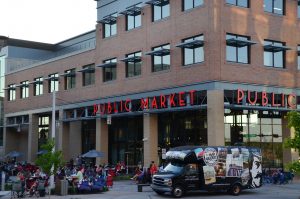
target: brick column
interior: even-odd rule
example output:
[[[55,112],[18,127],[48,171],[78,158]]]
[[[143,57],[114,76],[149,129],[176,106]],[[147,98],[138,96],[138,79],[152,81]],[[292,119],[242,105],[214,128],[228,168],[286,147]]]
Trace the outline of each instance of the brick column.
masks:
[[[28,137],[28,143],[27,160],[29,162],[34,162],[37,156],[36,154],[38,151],[38,129],[39,119],[38,115],[33,114],[29,114],[29,120]]]
[[[56,128],[58,129],[56,135],[57,139],[56,150],[61,150],[63,155],[63,159],[66,161],[68,161],[70,160],[69,151],[69,147],[70,143],[69,139],[70,135],[69,136],[70,128],[69,123],[61,121],[64,119],[63,114],[64,113],[63,110],[59,110],[59,126]]]
[[[69,158],[71,158],[75,159],[77,156],[82,154],[82,134],[81,130],[82,126],[82,122],[80,121],[73,121],[75,122],[70,122],[69,139],[69,144],[68,148],[69,154]]]
[[[103,163],[107,164],[108,162],[108,126],[105,119],[97,118],[96,121],[96,150],[104,153],[104,157],[102,158],[96,158],[96,163],[98,164]]]
[[[208,145],[211,146],[221,146],[225,145],[225,135],[224,114],[224,91],[222,90],[214,90],[210,91],[207,91],[207,114],[208,132],[207,130],[208,136]]]
[[[144,167],[148,167],[150,165],[151,161],[155,161],[156,165],[158,162],[158,119],[157,114],[151,114],[145,113],[143,116],[143,135],[144,133],[143,140],[143,148],[144,152],[143,157],[144,155],[144,159],[143,161]]]

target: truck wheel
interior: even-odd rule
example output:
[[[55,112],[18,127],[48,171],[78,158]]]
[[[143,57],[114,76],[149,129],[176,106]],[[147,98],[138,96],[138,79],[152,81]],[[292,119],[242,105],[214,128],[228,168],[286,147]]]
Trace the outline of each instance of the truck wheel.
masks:
[[[241,191],[241,187],[240,184],[234,184],[231,189],[230,192],[232,195],[237,196],[239,195]]]
[[[183,196],[184,192],[183,188],[181,186],[177,185],[174,187],[174,188],[172,193],[175,198],[179,198]]]

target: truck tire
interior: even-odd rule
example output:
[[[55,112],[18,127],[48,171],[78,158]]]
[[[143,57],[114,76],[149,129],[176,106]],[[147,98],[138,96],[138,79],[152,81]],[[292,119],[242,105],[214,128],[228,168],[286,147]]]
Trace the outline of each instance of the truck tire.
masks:
[[[173,189],[172,194],[175,198],[179,198],[183,196],[184,194],[184,188],[183,190],[182,186],[178,185],[175,185]]]
[[[239,184],[235,184],[231,187],[230,192],[231,194],[235,196],[238,196],[241,192],[241,185]]]

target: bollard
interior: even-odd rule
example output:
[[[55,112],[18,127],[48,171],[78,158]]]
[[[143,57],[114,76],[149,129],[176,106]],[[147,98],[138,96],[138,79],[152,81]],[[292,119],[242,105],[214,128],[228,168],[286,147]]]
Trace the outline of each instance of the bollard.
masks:
[[[6,172],[2,171],[1,176],[1,191],[5,191],[5,173]]]

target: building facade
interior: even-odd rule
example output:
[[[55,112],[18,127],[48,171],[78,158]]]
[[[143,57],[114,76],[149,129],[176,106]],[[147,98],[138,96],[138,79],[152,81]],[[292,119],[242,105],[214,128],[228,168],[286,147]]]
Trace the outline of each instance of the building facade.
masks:
[[[125,161],[127,165],[135,165],[141,162],[146,166],[152,161],[163,161],[165,153],[169,148],[182,145],[230,145],[241,144],[261,147],[264,156],[263,163],[265,167],[282,167],[283,163],[297,158],[297,153],[282,148],[283,139],[291,136],[292,132],[287,127],[286,115],[288,111],[299,110],[299,50],[300,38],[299,34],[298,1],[292,0],[251,0],[149,0],[145,1],[127,0],[97,0],[98,14],[96,28],[93,36],[88,33],[55,45],[52,55],[63,49],[58,47],[65,44],[70,50],[76,42],[86,50],[77,50],[16,69],[8,66],[5,87],[7,95],[4,100],[5,114],[4,129],[5,151],[20,150],[25,152],[25,159],[33,161],[40,146],[46,138],[50,136],[51,124],[52,95],[55,90],[56,98],[55,134],[57,149],[63,150],[64,158],[68,160],[92,149],[103,151],[105,155],[101,162],[114,164],[119,161]],[[90,41],[95,41],[94,47],[88,48]]]

